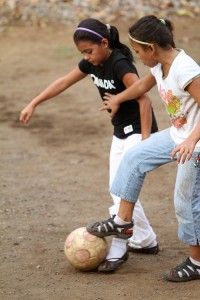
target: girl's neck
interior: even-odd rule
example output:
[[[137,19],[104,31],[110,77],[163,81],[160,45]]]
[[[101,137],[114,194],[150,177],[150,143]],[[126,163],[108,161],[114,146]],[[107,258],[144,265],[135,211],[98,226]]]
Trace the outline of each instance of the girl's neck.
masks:
[[[99,65],[101,65],[101,66],[105,64],[109,58],[112,52],[112,50],[110,49],[108,49],[107,55],[106,55],[103,63]]]
[[[162,58],[160,62],[162,66],[163,76],[164,78],[167,77],[168,74],[171,66],[174,60],[179,53],[179,51],[175,48],[170,48],[172,49],[168,50],[167,56],[166,54],[166,51],[163,51],[163,60]]]

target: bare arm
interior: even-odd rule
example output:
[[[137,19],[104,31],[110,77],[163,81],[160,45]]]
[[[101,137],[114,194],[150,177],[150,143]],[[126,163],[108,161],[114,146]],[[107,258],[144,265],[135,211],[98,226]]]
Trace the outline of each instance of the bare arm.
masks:
[[[112,118],[119,108],[119,107],[121,103],[132,99],[136,99],[140,97],[150,90],[156,83],[154,76],[151,74],[149,74],[144,77],[140,79],[125,90],[122,92],[116,95],[110,95],[112,94],[105,93],[104,99],[105,99],[104,103],[104,107],[103,107],[99,110],[105,110],[110,109],[113,111],[110,113],[110,117]]]
[[[149,137],[151,133],[152,121],[152,108],[151,101],[148,95],[146,94],[145,93],[142,97],[138,98],[138,100],[140,107],[141,128],[142,134],[142,140],[143,140]]]
[[[186,140],[175,148],[171,153],[171,158],[173,159],[176,154],[177,153],[178,153],[177,162],[178,163],[182,162],[183,164],[186,160],[190,160],[196,144],[200,139],[200,119],[199,121],[191,133]],[[197,78],[189,84],[186,88],[186,89],[195,100],[198,104],[200,110],[200,78]]]
[[[76,67],[70,72],[66,75],[58,79],[51,84],[37,96],[33,99],[31,101],[21,112],[20,117],[20,121],[25,124],[27,124],[32,116],[37,105],[56,96],[64,91],[74,84],[82,79],[88,75],[83,73],[82,73],[78,67]]]
[[[141,124],[142,138],[143,140],[149,137],[151,133],[152,119],[152,110],[151,101],[147,94],[144,95],[137,99],[138,104],[139,102],[140,114]],[[139,81],[139,79],[136,74],[130,73],[128,73],[123,76],[123,82],[127,88]]]

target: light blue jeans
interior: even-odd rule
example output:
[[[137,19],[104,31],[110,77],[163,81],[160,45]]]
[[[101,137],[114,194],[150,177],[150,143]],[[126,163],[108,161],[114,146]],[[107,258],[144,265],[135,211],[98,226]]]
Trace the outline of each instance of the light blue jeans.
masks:
[[[139,196],[147,172],[154,170],[162,165],[173,162],[170,157],[170,153],[176,146],[170,135],[169,128],[160,132],[156,133],[146,140],[130,149],[125,155],[121,162],[111,187],[110,192],[119,197],[130,202],[136,202]],[[179,239],[190,245],[197,245],[200,241],[200,167],[195,167],[194,165],[196,153],[194,152],[190,161],[178,165],[174,196],[174,203],[176,215],[179,224],[178,231],[178,235]]]

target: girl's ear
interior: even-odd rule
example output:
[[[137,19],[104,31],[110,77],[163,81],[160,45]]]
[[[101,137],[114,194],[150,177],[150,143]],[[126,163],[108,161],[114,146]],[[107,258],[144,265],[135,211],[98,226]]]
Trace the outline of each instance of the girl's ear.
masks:
[[[150,45],[151,47],[151,51],[152,55],[156,56],[160,55],[159,54],[160,49],[159,51],[160,47],[156,44]]]
[[[109,43],[107,39],[103,38],[105,39],[102,39],[102,45],[104,48],[108,48]]]
[[[155,49],[154,45],[149,45],[147,46],[149,51],[154,52],[155,50]]]
[[[148,45],[147,48],[148,49],[147,52],[148,50],[151,54],[152,55],[157,55],[157,50],[158,52],[156,45],[157,44],[151,44],[153,45]]]

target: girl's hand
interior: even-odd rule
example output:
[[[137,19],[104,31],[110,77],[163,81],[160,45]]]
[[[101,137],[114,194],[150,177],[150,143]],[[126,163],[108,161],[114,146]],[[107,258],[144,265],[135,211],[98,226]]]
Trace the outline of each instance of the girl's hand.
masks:
[[[175,148],[174,149],[171,153],[171,159],[175,159],[174,158],[177,153],[177,162],[179,165],[180,161],[183,165],[187,159],[188,162],[191,159],[192,155],[193,152],[196,144],[197,143],[188,139],[186,139],[186,140]]]
[[[104,101],[104,106],[100,108],[100,111],[109,110],[111,110],[110,114],[110,118],[112,119],[118,110],[120,106],[120,104],[117,100],[117,95],[113,95],[108,93],[105,93],[105,96],[102,98],[106,99]]]
[[[34,112],[35,108],[33,105],[30,104],[28,105],[21,111],[20,118],[20,122],[22,122],[24,124],[28,124],[28,123]]]

